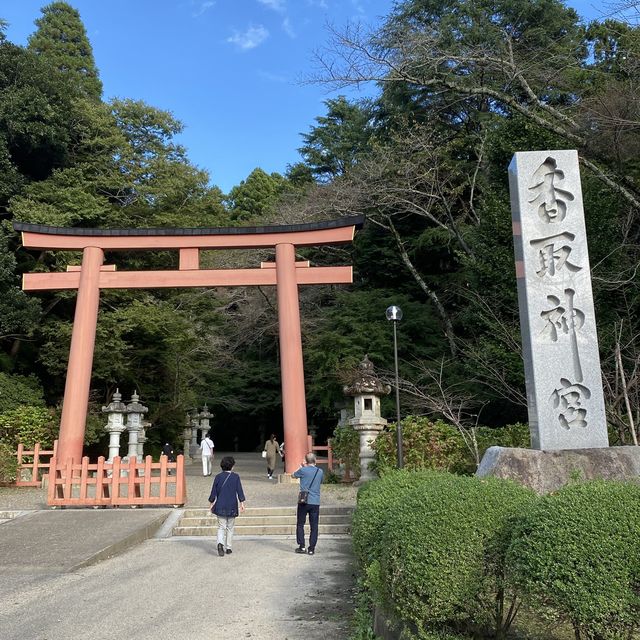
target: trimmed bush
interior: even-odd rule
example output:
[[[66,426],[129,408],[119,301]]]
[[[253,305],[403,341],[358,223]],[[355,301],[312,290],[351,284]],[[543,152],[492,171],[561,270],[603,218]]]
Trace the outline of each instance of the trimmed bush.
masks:
[[[404,452],[404,468],[408,470],[434,469],[455,472],[470,472],[471,456],[457,428],[441,420],[432,421],[424,417],[409,416],[402,420]],[[397,468],[397,445],[395,424],[391,430],[386,430],[380,434],[373,444],[373,448],[376,453],[375,467],[380,475]]]
[[[525,516],[515,531],[507,556],[507,565],[516,582],[539,607],[551,608],[558,618],[569,621],[574,627],[577,638],[584,640],[614,640],[631,638],[640,625],[640,488],[637,484],[605,481],[595,481],[571,485],[554,494],[543,497]]]
[[[10,483],[15,482],[17,475],[17,458],[13,449],[8,445],[0,442],[0,482],[5,483]]]
[[[497,428],[479,427],[476,435],[481,458],[490,446],[496,446],[522,448],[530,448],[531,442],[529,426],[522,423],[516,423]]]
[[[351,425],[343,425],[335,428],[332,438],[331,444],[334,457],[347,464],[355,476],[359,478],[360,472],[360,437],[358,432]]]
[[[404,466],[407,470],[433,469],[455,473],[474,474],[477,468],[474,455],[464,441],[457,427],[440,420],[433,421],[423,417],[408,416],[403,420]],[[475,430],[480,459],[490,446],[498,446],[530,448],[529,426],[519,423],[498,428],[480,427]],[[390,430],[385,430],[376,440],[373,445],[376,456],[374,467],[380,475],[398,467],[395,423]]]
[[[52,448],[57,432],[55,420],[50,411],[43,407],[23,405],[15,409],[6,411],[0,414],[0,441],[8,445],[15,453],[19,442],[29,449],[39,442],[43,448]]]
[[[423,485],[436,474],[432,471],[426,471],[410,473],[396,470],[389,473],[380,479],[367,483],[359,489],[357,499],[357,508],[354,513],[352,523],[352,537],[355,554],[363,570],[384,552],[384,543],[381,532],[386,521],[394,518],[404,509],[404,494],[407,489]]]
[[[415,625],[418,630],[425,633],[445,628],[462,633],[487,632],[503,638],[513,618],[509,605],[515,598],[504,578],[504,556],[513,519],[537,499],[533,492],[513,483],[496,479],[481,479],[434,472],[411,473],[405,471],[391,474],[364,487],[359,494],[353,529],[354,545],[359,560],[364,564],[367,580],[376,602],[398,620]]]

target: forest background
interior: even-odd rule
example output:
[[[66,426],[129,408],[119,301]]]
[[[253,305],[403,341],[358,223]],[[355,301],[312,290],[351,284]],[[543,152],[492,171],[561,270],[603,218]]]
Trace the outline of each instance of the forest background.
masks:
[[[585,24],[574,10],[556,0],[402,0],[375,32],[355,24],[335,31],[318,57],[318,81],[338,88],[374,81],[379,91],[369,100],[331,99],[301,140],[301,162],[288,166],[286,172],[269,174],[257,168],[227,194],[211,184],[208,174],[193,165],[175,138],[183,126],[170,113],[131,97],[105,101],[90,44],[78,12],[63,1],[45,6],[26,48],[9,42],[0,23],[0,439],[9,446],[24,438],[48,439],[57,431],[76,293],[23,294],[19,275],[33,271],[61,271],[80,260],[79,254],[24,251],[11,227],[12,220],[70,227],[203,227],[303,223],[365,213],[368,221],[351,248],[300,250],[299,257],[319,265],[354,264],[353,286],[301,288],[300,296],[309,422],[323,439],[332,434],[343,399],[342,386],[366,353],[385,378],[393,362],[392,332],[383,312],[392,303],[405,311],[398,333],[403,412],[445,419],[462,429],[478,424],[494,427],[527,420],[506,167],[515,151],[575,148],[579,152],[608,419],[613,443],[632,443],[640,417],[640,313],[640,164],[640,33],[631,20],[606,19]],[[268,288],[102,291],[92,382],[92,401],[87,436],[90,451],[106,452],[101,409],[118,386],[127,400],[135,388],[149,408],[149,443],[157,449],[166,439],[178,444],[187,411],[208,402],[217,447],[230,450],[237,435],[241,450],[260,447],[266,433],[282,434],[276,293]],[[160,251],[105,256],[120,269],[175,269],[176,256]],[[202,265],[212,268],[251,266],[274,257],[267,251],[239,252],[203,252]],[[386,398],[382,412],[394,415],[392,400]]]

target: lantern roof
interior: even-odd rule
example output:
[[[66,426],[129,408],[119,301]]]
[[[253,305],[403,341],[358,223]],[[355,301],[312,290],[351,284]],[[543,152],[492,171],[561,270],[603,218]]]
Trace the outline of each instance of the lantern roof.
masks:
[[[122,401],[122,396],[118,389],[112,394],[112,401],[106,406],[102,406],[102,412],[107,413],[127,413],[127,406]]]
[[[375,371],[373,363],[370,361],[367,354],[359,364],[357,369],[350,384],[344,386],[343,391],[345,395],[350,396],[369,394],[379,396],[387,395],[391,392],[391,387],[380,380]]]

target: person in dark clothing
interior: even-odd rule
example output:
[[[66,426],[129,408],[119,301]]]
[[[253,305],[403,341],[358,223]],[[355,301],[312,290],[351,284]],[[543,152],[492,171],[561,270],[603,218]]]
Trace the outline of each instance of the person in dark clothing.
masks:
[[[162,448],[162,455],[166,456],[169,462],[175,462],[175,457],[173,448],[171,444],[167,442]],[[172,472],[170,468],[168,471],[168,475],[172,475]]]
[[[294,549],[296,553],[307,553],[314,556],[318,535],[318,528],[320,505],[320,490],[324,471],[316,466],[316,456],[312,453],[307,453],[301,467],[296,471],[292,473],[292,477],[300,479],[300,491],[308,491],[307,503],[297,505],[297,520],[296,535],[298,547]],[[305,547],[304,527],[308,513],[310,528],[309,547]]]
[[[166,442],[162,449],[162,455],[168,456],[167,457],[169,462],[173,462],[175,461],[174,452],[173,448],[170,443]]]
[[[231,554],[235,519],[238,515],[238,511],[245,512],[245,497],[239,475],[232,471],[235,464],[234,458],[230,456],[224,456],[221,461],[222,472],[216,475],[209,498],[210,509],[217,517],[218,522],[217,543],[218,555],[222,557],[226,554]]]

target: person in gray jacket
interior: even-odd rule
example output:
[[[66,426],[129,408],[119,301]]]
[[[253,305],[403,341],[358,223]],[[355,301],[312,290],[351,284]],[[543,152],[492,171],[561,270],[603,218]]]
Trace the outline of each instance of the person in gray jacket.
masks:
[[[297,505],[297,518],[296,537],[298,546],[295,550],[296,553],[314,555],[318,536],[318,528],[320,505],[320,490],[323,479],[323,470],[316,466],[316,456],[312,453],[307,453],[301,467],[291,475],[300,480],[300,491],[308,491],[308,497],[306,503]],[[309,547],[305,547],[304,527],[308,513],[310,528]]]

